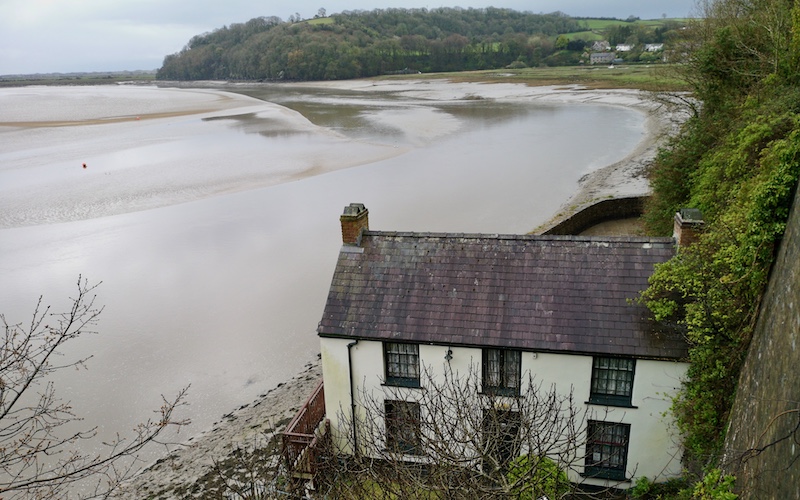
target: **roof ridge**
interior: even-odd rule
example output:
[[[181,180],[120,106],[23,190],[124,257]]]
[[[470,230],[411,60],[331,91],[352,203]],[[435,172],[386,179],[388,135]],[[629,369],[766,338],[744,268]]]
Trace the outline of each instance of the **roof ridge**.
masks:
[[[423,238],[438,238],[487,239],[510,240],[551,241],[601,242],[616,242],[674,244],[673,238],[669,237],[637,236],[592,236],[570,235],[545,235],[539,234],[485,233],[440,232],[392,231],[367,229],[363,232],[364,236]]]

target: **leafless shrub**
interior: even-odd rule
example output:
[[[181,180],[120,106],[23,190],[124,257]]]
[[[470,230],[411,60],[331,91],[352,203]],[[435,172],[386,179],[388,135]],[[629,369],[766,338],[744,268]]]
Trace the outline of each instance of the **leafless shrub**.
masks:
[[[5,499],[30,498],[105,497],[134,473],[137,466],[135,459],[137,453],[148,444],[156,443],[167,428],[185,426],[189,421],[175,418],[174,413],[185,401],[187,388],[181,389],[173,399],[162,398],[161,407],[155,411],[156,416],[136,426],[128,438],[118,435],[113,441],[102,443],[102,452],[81,451],[90,448],[78,444],[97,437],[97,428],[74,430],[81,420],[68,402],[59,397],[53,377],[64,369],[84,366],[89,357],[73,361],[61,362],[61,349],[66,343],[92,331],[103,309],[95,306],[95,290],[99,284],[91,286],[79,277],[77,284],[78,291],[67,312],[51,314],[49,305],[44,307],[40,298],[29,323],[9,323],[4,315],[0,314],[4,330],[3,344],[0,348],[0,496]],[[82,487],[80,492],[74,492],[79,481]]]
[[[436,376],[424,367],[420,388],[412,389],[382,385],[378,392],[360,391],[357,401],[364,411],[356,412],[356,421],[346,412],[341,412],[339,435],[342,439],[329,441],[331,448],[320,465],[318,486],[325,497],[390,499],[403,498],[467,499],[526,498],[564,498],[587,494],[577,484],[566,482],[566,473],[583,463],[586,450],[586,425],[589,418],[598,418],[575,400],[572,390],[565,393],[536,382],[530,375],[517,396],[482,392],[481,376],[474,367],[466,374],[453,373],[446,368],[444,376]]]

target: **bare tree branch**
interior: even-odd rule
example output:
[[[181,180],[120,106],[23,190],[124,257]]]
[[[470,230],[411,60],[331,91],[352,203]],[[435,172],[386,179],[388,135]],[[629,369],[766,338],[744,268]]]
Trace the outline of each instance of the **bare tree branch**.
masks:
[[[421,388],[415,389],[383,385],[379,391],[360,390],[357,399],[360,410],[354,423],[350,412],[341,412],[339,434],[346,443],[333,439],[320,467],[319,480],[321,492],[336,498],[426,498],[449,499],[539,498],[545,495],[552,500],[582,494],[577,485],[569,482],[566,472],[584,462],[586,450],[586,425],[589,418],[602,418],[603,415],[593,415],[574,398],[572,391],[563,393],[537,382],[530,376],[522,381],[520,395],[508,396],[483,392],[480,374],[475,366],[466,374],[453,373],[446,366],[444,375],[435,375],[426,367],[422,367]],[[356,447],[352,440],[354,424],[356,429],[357,453],[349,453]]]
[[[162,406],[155,412],[157,416],[136,426],[129,438],[118,436],[111,442],[103,443],[104,452],[90,453],[82,451],[78,443],[97,437],[97,428],[73,430],[82,419],[74,413],[70,403],[59,398],[52,377],[65,368],[82,367],[91,356],[72,361],[57,363],[63,344],[84,334],[92,334],[103,308],[95,306],[97,284],[89,286],[87,280],[78,277],[76,296],[70,298],[71,306],[65,313],[50,313],[50,306],[43,306],[40,296],[29,324],[9,323],[4,315],[0,314],[4,329],[3,345],[0,349],[0,493],[5,498],[62,498],[68,495],[72,487],[79,482],[92,481],[93,485],[77,496],[88,498],[104,497],[135,471],[135,456],[147,444],[156,443],[167,428],[184,426],[190,422],[174,417],[175,410],[184,404],[188,387],[183,389],[172,399],[162,398]]]

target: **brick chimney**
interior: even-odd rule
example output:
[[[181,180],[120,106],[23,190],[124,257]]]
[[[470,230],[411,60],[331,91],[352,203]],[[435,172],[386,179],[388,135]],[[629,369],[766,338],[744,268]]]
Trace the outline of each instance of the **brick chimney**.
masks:
[[[360,203],[353,203],[345,207],[343,213],[340,217],[342,232],[342,240],[345,245],[358,245],[360,242],[361,235],[364,230],[368,230],[368,211],[364,205]]]
[[[674,217],[674,223],[673,236],[678,247],[685,247],[691,244],[697,240],[704,225],[703,216],[700,210],[696,209],[685,208],[678,211]]]

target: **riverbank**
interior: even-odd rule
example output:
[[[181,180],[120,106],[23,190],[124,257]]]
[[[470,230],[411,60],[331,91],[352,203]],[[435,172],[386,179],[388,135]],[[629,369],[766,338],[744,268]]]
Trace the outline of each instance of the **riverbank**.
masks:
[[[209,429],[170,451],[168,455],[140,474],[125,487],[122,497],[159,499],[200,497],[221,493],[224,478],[246,469],[237,458],[243,456],[256,456],[270,468],[276,463],[278,450],[275,438],[310,394],[322,375],[317,361],[308,365],[301,373],[255,400],[224,416]],[[309,87],[332,87],[359,92],[378,92],[395,93],[433,101],[491,99],[513,102],[532,100],[559,103],[588,103],[630,107],[647,114],[643,138],[635,149],[622,160],[589,173],[582,178],[575,194],[561,205],[550,220],[534,231],[540,232],[599,200],[615,197],[644,195],[649,191],[645,171],[663,141],[678,129],[682,116],[677,112],[647,100],[645,93],[631,90],[591,91],[575,86],[537,87],[515,84],[448,83],[439,81],[362,81],[302,84]],[[222,475],[214,467],[221,463]]]
[[[321,379],[321,367],[318,358],[289,380],[259,396],[256,400],[242,406],[223,416],[208,429],[179,446],[171,446],[164,456],[139,474],[119,491],[115,498],[128,499],[152,499],[221,498],[229,485],[247,484],[253,480],[252,472],[257,472],[264,477],[273,477],[278,463],[280,451],[280,434],[308,398]]]

